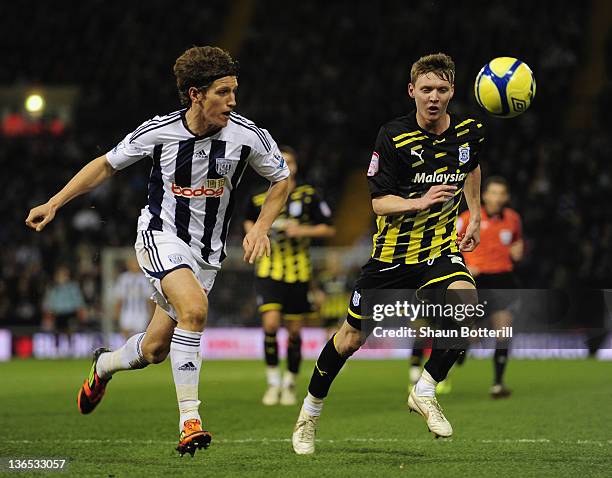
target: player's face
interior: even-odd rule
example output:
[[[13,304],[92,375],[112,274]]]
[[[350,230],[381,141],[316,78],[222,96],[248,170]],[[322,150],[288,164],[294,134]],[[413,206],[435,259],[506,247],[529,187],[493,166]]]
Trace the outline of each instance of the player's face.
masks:
[[[495,213],[499,213],[507,203],[509,199],[509,195],[507,187],[505,185],[496,183],[491,183],[483,193],[483,201],[486,209],[490,212]]]
[[[219,127],[225,127],[229,121],[230,113],[236,106],[236,94],[238,86],[237,78],[233,75],[215,80],[211,86],[206,91],[201,100],[201,106],[205,120],[210,124]]]
[[[409,95],[415,99],[417,114],[428,123],[434,123],[443,118],[446,113],[448,104],[454,93],[454,89],[450,82],[441,78],[434,73],[431,72],[426,74],[418,76],[416,82],[409,84]]]
[[[282,155],[286,162],[290,172],[291,177],[295,179],[296,173],[297,175],[298,168],[296,159],[293,154],[286,152],[282,152]]]

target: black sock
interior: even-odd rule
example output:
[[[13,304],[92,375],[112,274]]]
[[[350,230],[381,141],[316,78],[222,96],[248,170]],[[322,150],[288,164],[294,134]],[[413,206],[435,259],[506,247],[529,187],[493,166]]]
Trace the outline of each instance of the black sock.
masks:
[[[465,353],[460,354],[457,360],[456,359],[456,364],[461,366],[465,363],[467,356],[467,350],[463,352]]]
[[[295,337],[289,336],[287,352],[287,367],[288,371],[294,374],[298,373],[302,357],[301,350],[302,340],[300,335]]]
[[[265,333],[264,344],[265,357],[265,361],[268,366],[278,366],[279,361],[278,350],[278,345],[276,337],[276,332],[272,333]]]
[[[410,359],[411,366],[420,366],[423,358],[424,352],[423,343],[419,340],[415,340],[413,347],[412,352]]]
[[[501,349],[496,349],[494,355],[493,360],[494,362],[495,384],[503,384],[503,377],[507,362],[508,358],[508,348],[503,348]]]
[[[323,349],[315,365],[308,389],[309,393],[315,397],[322,399],[326,397],[333,381],[345,363],[348,357],[344,358],[337,351],[334,345],[334,335],[327,343]]]
[[[424,367],[435,381],[439,382],[445,379],[453,365],[464,352],[466,351],[462,349],[439,349],[433,348],[429,359]]]

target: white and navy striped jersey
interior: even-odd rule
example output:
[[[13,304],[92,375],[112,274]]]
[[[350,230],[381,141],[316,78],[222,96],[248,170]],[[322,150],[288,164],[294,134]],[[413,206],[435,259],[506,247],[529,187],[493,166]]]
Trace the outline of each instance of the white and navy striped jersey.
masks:
[[[146,323],[150,316],[150,305],[149,307],[150,298],[154,290],[148,279],[140,272],[135,272],[125,271],[118,276],[114,288],[114,297],[116,301],[121,300],[120,319],[127,318],[144,318]]]
[[[158,116],[144,123],[126,137],[112,150],[106,154],[107,160],[114,169],[120,170],[146,157],[152,158],[153,163],[148,186],[148,204],[142,209],[138,224],[138,231],[150,230],[171,232],[189,245],[197,258],[214,267],[219,267],[225,256],[225,243],[231,217],[236,201],[236,189],[248,163],[260,175],[273,183],[289,177],[289,170],[276,144],[267,130],[258,128],[253,122],[233,112],[226,127],[205,136],[196,136],[187,127],[184,109],[164,116]]]

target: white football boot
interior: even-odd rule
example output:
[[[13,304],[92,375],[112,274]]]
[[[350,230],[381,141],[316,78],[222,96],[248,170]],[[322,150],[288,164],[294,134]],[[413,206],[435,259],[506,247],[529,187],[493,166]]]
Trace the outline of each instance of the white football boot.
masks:
[[[295,453],[300,455],[313,454],[315,450],[315,440],[316,428],[319,417],[309,415],[302,407],[292,435],[292,442]]]
[[[410,394],[408,400],[408,406],[411,412],[413,411],[421,415],[426,421],[430,432],[432,432],[436,438],[440,437],[447,438],[452,436],[453,432],[452,427],[444,415],[441,407],[435,397],[417,396],[415,393],[415,389],[413,389]]]
[[[278,405],[281,391],[281,387],[272,385],[269,385],[262,399],[262,404],[268,406]]]
[[[291,406],[297,404],[297,399],[294,386],[289,386],[287,387],[283,387],[280,394],[280,404],[284,406]]]

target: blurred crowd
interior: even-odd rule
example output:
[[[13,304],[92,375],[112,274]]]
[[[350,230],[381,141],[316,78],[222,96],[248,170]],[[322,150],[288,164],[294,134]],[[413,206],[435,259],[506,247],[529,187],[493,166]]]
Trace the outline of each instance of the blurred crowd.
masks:
[[[514,56],[523,60],[536,72],[537,96],[529,112],[512,120],[485,119],[488,134],[482,162],[484,175],[501,174],[511,183],[513,207],[522,214],[527,256],[518,269],[524,287],[608,287],[612,261],[612,216],[607,201],[612,191],[612,174],[608,162],[612,155],[610,102],[612,83],[607,84],[600,102],[590,105],[595,126],[575,131],[565,128],[575,80],[587,51],[589,8],[571,1],[552,7],[550,2],[422,2],[408,7],[404,2],[284,2],[273,0],[257,2],[253,18],[246,31],[233,33],[241,69],[238,111],[270,130],[278,142],[293,145],[300,153],[306,178],[319,186],[333,205],[340,202],[347,171],[366,168],[379,125],[412,109],[406,94],[410,65],[421,55],[438,51],[448,52],[457,63],[456,93],[451,110],[458,113],[477,112],[472,82],[482,65],[496,56]],[[0,42],[7,47],[0,83],[72,84],[81,92],[71,122],[58,131],[38,131],[30,135],[4,136],[0,142],[0,161],[6,178],[0,212],[5,219],[0,230],[0,324],[41,325],[49,315],[52,291],[73,283],[81,297],[79,302],[73,287],[76,323],[86,326],[97,321],[101,313],[100,251],[103,246],[132,246],[138,210],[145,205],[148,168],[144,161],[124,171],[95,191],[65,207],[42,235],[24,228],[28,208],[47,200],[87,161],[105,152],[146,118],[179,108],[171,67],[177,55],[193,44],[216,44],[227,33],[231,7],[223,1],[173,3],[171,19],[164,1],[129,4],[96,1],[76,3],[62,11],[44,3],[31,10],[15,6],[8,19],[27,26],[23,36],[10,36],[10,29],[0,29]],[[234,219],[229,243],[239,244],[241,218]],[[40,44],[23,38],[51,38],[58,35],[62,38]],[[612,58],[612,41],[608,41],[607,58]]]

